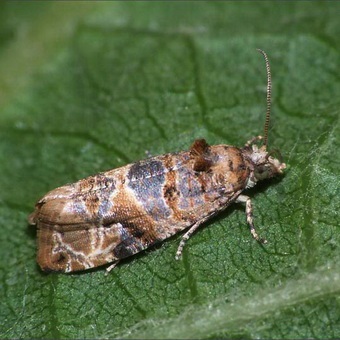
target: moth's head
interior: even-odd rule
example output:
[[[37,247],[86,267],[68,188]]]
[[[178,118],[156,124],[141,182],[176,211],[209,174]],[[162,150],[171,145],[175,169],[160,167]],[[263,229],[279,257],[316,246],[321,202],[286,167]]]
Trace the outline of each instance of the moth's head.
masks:
[[[286,168],[286,164],[282,162],[281,156],[278,151],[273,151],[267,152],[265,145],[259,147],[255,144],[245,147],[248,157],[251,161],[254,167],[254,176],[257,181],[273,177],[277,175],[282,174],[284,169]],[[278,154],[278,158],[275,158],[274,155],[276,153]]]

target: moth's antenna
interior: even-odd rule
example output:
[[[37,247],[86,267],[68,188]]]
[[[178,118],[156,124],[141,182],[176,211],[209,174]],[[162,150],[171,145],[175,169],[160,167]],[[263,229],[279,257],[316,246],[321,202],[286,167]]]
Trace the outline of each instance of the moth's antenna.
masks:
[[[272,88],[271,77],[270,66],[269,61],[267,55],[263,50],[259,49],[257,49],[263,56],[265,60],[266,65],[267,79],[267,103],[266,116],[264,128],[264,141],[263,143],[265,147],[267,147],[268,137],[268,132],[270,120],[271,106],[271,92]]]

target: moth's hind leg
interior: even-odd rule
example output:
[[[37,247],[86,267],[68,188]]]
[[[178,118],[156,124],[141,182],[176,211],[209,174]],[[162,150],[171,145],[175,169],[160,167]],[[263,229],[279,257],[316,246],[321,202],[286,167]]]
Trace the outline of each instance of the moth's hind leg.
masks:
[[[256,231],[253,220],[253,211],[250,197],[249,197],[245,195],[240,195],[236,200],[235,202],[238,203],[245,203],[246,205],[246,214],[247,222],[250,228],[250,231],[254,239],[263,244],[267,243],[267,240],[259,237]]]
[[[114,262],[110,265],[110,266],[106,268],[106,272],[105,275],[108,275],[116,266],[119,262],[119,260],[118,260]]]

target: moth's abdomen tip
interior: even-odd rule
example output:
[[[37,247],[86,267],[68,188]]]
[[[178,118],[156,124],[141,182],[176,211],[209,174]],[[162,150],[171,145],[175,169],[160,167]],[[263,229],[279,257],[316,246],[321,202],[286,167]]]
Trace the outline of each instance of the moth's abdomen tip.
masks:
[[[47,274],[56,273],[65,273],[65,271],[59,269],[53,268],[50,267],[44,264],[39,265],[39,266],[42,271]]]

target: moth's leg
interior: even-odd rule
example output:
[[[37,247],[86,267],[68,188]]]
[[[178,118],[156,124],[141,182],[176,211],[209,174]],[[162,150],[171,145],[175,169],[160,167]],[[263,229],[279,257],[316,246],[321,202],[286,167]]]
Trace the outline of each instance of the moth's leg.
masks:
[[[176,260],[179,260],[182,254],[183,249],[186,243],[191,236],[200,225],[203,222],[199,221],[190,227],[190,229],[183,235],[176,253],[176,257],[175,255]]]
[[[110,266],[106,268],[106,272],[105,275],[108,275],[110,271],[114,269],[119,262],[119,260],[118,260],[114,262],[110,265]]]
[[[147,158],[151,158],[153,156],[151,152],[148,150],[146,150],[145,153],[147,157]]]
[[[254,223],[253,220],[253,210],[251,201],[250,197],[244,195],[240,195],[236,200],[235,202],[238,203],[245,203],[246,205],[246,214],[247,222],[250,228],[250,231],[254,239],[255,239],[261,243],[263,243],[264,244],[268,242],[264,239],[259,237],[255,229]]]
[[[176,257],[175,255],[176,260],[179,260],[182,254],[183,249],[185,245],[188,240],[197,229],[200,225],[212,217],[215,213],[215,212],[207,216],[201,220],[192,225],[188,231],[183,235],[176,253]]]
[[[256,141],[261,140],[264,138],[261,136],[257,136],[255,137],[254,137],[245,144],[245,147],[248,147],[255,143]]]

